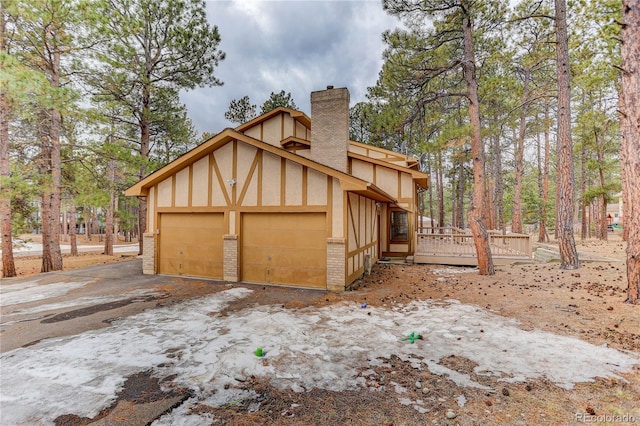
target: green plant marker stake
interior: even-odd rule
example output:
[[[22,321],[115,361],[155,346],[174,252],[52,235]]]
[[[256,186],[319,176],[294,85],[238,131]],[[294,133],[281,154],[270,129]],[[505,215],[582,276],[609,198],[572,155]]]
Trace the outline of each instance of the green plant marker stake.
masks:
[[[404,341],[409,340],[412,344],[415,343],[416,340],[422,339],[422,337],[420,334],[413,332],[411,332],[408,337],[401,339]]]
[[[259,347],[255,350],[254,354],[258,357],[262,357],[264,356],[263,352],[263,348],[261,347]]]

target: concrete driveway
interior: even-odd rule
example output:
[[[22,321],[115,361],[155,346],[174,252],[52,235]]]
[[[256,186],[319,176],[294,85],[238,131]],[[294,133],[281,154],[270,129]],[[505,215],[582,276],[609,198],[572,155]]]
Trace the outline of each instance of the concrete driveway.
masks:
[[[142,275],[141,260],[132,261],[61,272],[54,272],[21,279],[0,279],[0,353],[36,343],[47,338],[74,335],[86,331],[106,327],[114,320],[134,315],[148,308],[166,305],[191,296],[215,292],[224,288],[224,284],[219,282],[151,275]]]

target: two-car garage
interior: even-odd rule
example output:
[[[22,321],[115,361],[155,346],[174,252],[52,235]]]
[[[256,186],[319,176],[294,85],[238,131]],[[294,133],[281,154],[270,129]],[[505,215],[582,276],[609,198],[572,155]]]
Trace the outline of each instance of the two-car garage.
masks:
[[[289,212],[285,213],[241,213],[239,238],[240,268],[240,280],[246,282],[265,283],[315,288],[326,288],[326,213]],[[223,279],[223,244],[225,224],[224,213],[160,213],[159,218],[158,273],[163,274]]]

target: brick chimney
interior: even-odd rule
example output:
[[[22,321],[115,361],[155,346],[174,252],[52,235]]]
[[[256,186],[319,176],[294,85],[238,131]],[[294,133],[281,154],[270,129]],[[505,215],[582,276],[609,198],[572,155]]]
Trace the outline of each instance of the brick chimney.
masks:
[[[348,172],[349,124],[349,108],[350,96],[347,88],[339,88],[335,89],[328,85],[326,90],[311,92],[311,148],[310,155],[312,160],[346,173]]]

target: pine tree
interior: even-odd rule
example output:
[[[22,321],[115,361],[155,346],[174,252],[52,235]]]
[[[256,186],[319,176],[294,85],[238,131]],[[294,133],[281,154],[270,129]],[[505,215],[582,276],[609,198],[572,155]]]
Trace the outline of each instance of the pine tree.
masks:
[[[283,89],[278,93],[271,92],[270,97],[265,101],[261,107],[261,114],[264,114],[273,110],[279,107],[284,107],[296,110],[297,106],[293,100],[290,92],[286,93]]]
[[[486,36],[503,18],[505,11],[503,3],[495,1],[475,2],[468,0],[453,2],[444,0],[425,2],[410,0],[383,0],[383,7],[391,14],[400,17],[406,24],[409,30],[398,30],[386,34],[385,38],[388,45],[386,68],[391,69],[391,62],[395,61],[393,76],[382,77],[397,79],[399,91],[403,92],[406,99],[412,99],[413,109],[418,117],[426,106],[442,98],[453,97],[465,99],[467,107],[473,169],[473,194],[467,217],[474,239],[480,274],[491,275],[495,274],[487,230],[489,209],[485,194],[486,183],[485,168],[485,150],[481,135],[481,130],[476,51],[481,27]],[[428,19],[433,19],[433,28],[420,25]],[[455,84],[455,76],[461,82]]]
[[[98,63],[86,77],[92,88],[97,100],[116,101],[129,110],[129,115],[133,119],[127,123],[139,129],[138,152],[145,162],[152,156],[152,137],[159,129],[167,134],[177,135],[171,128],[177,123],[184,127],[185,120],[175,120],[173,112],[185,109],[179,102],[178,92],[204,86],[215,86],[223,83],[214,76],[214,69],[225,56],[219,49],[220,37],[217,27],[210,25],[207,20],[204,0],[106,0],[99,3],[98,12],[103,18],[93,29],[90,36],[100,48],[94,58]],[[143,250],[142,236],[146,229],[146,199],[139,198],[139,222],[140,254]],[[139,178],[145,176],[150,170],[150,165],[144,162],[140,165]]]
[[[580,266],[574,238],[573,222],[574,206],[574,183],[573,146],[571,128],[571,108],[570,75],[566,7],[566,0],[555,0],[556,57],[558,92],[557,156],[556,160],[557,182],[556,204],[557,202],[556,224],[561,262],[560,269],[576,269]]]
[[[640,185],[640,24],[640,4],[634,0],[623,0],[622,47],[622,77],[623,111],[622,144],[621,155],[623,175],[624,225],[628,229],[627,250],[627,303],[640,304],[640,193],[638,189]]]
[[[247,122],[251,120],[256,117],[256,105],[250,103],[249,96],[245,96],[237,100],[233,99],[230,103],[228,110],[224,115],[226,119],[235,124],[242,124]]]

